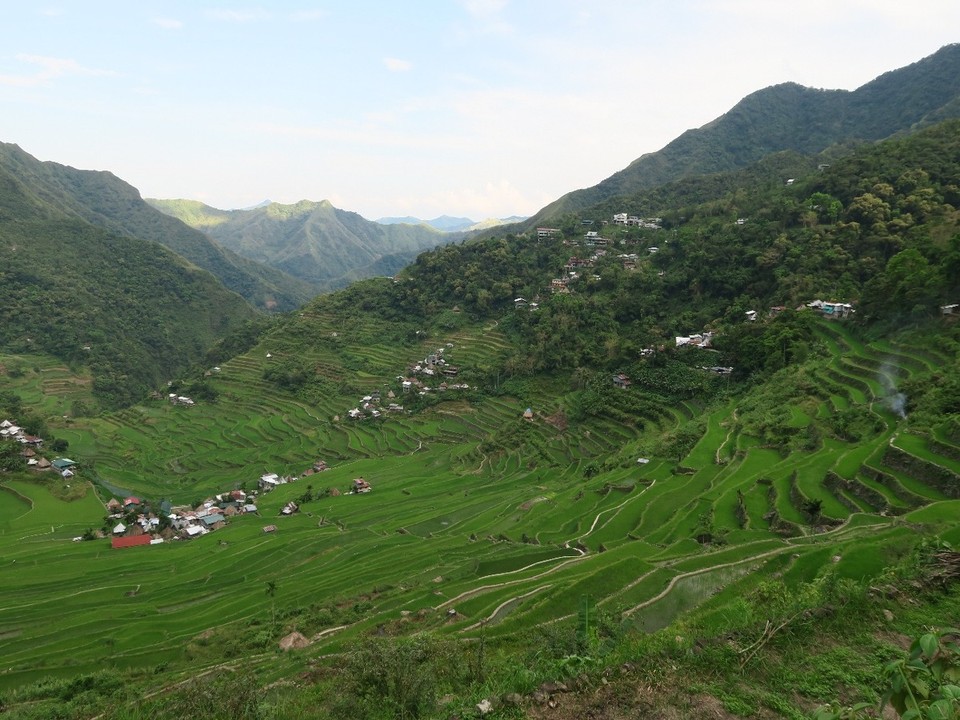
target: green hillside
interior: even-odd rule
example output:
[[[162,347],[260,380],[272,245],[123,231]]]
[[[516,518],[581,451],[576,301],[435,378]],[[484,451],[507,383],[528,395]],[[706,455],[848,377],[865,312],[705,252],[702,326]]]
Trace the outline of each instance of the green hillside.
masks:
[[[420,252],[461,238],[457,235],[444,233],[424,225],[383,225],[366,220],[357,214],[335,208],[328,201],[316,202],[304,201],[291,205],[274,203],[248,210],[221,211],[193,201],[175,200],[148,200],[153,206],[202,231],[222,245],[245,257],[288,273],[323,289],[340,288],[354,280],[381,275],[391,275],[414,259]]]
[[[80,220],[2,220],[0,229],[0,346],[17,353],[46,352],[76,366],[89,366],[94,373],[94,393],[107,408],[131,403],[199,359],[216,340],[255,316],[255,311],[238,295],[226,290],[212,275],[189,264],[159,244],[114,234]]]
[[[250,261],[212,242],[202,234],[153,209],[142,200],[137,190],[110,173],[80,170],[50,162],[41,163],[14,144],[0,144],[0,182],[4,189],[0,205],[2,216],[16,219],[65,218],[84,221],[112,233],[160,243],[198,267],[210,272],[227,288],[239,294],[260,309],[284,311],[294,309],[315,294],[315,288],[309,284],[271,268]]]
[[[877,704],[889,682],[883,668],[904,654],[905,640],[950,625],[960,611],[954,546],[960,539],[960,325],[950,307],[960,294],[960,123],[954,121],[856,151],[827,168],[787,153],[724,177],[682,181],[650,192],[661,228],[604,225],[590,238],[576,216],[556,236],[512,235],[429,251],[396,277],[360,281],[253,331],[228,335],[205,369],[174,381],[199,399],[192,407],[156,399],[95,417],[62,420],[56,388],[82,397],[83,377],[71,385],[51,359],[29,368],[3,355],[10,390],[41,411],[79,465],[76,478],[5,472],[0,510],[0,631],[0,688],[9,717],[157,718],[202,713],[262,718],[475,717],[482,699],[496,700],[491,718],[586,717],[805,718],[830,699]],[[164,500],[195,505],[217,492],[254,487],[265,472],[298,478],[256,498],[257,513],[236,515],[209,536],[113,551],[107,539],[70,540],[113,525],[101,503],[133,493],[155,508]],[[303,648],[279,652],[280,640],[301,632]],[[706,333],[712,341],[699,347],[675,339]],[[369,494],[348,492],[361,476],[373,486]],[[939,656],[947,666],[957,655],[948,642]],[[321,458],[331,469],[301,477]],[[583,217],[607,220],[601,205]]]
[[[877,140],[957,116],[960,111],[960,44],[953,44],[912,65],[886,73],[854,91],[820,90],[787,83],[760,90],[746,97],[727,113],[698,129],[688,130],[657,152],[646,154],[595,186],[565,194],[518,227],[525,229],[533,228],[571,212],[576,213],[608,199],[638,192],[686,177],[733,170],[755,162],[771,153],[790,150],[813,156],[830,147]]]
[[[169,219],[146,207],[133,189],[106,173],[85,173],[49,163],[39,163],[13,145],[0,149],[0,347],[16,353],[46,352],[77,368],[87,366],[94,373],[93,392],[102,406],[115,407],[133,402],[203,357],[214,342],[256,317],[257,313],[242,297],[224,288],[217,278],[157,242],[124,231],[110,217],[123,215],[121,207],[128,209],[131,217],[141,217],[143,210],[162,221],[153,229],[161,234]],[[94,206],[102,208],[105,214],[92,218]],[[178,222],[186,233],[196,234]]]

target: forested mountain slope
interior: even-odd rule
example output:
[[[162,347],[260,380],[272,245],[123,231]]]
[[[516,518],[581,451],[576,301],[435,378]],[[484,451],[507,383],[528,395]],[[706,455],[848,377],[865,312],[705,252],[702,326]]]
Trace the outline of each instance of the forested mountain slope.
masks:
[[[79,172],[51,164],[41,165],[14,146],[2,146],[0,177],[0,347],[9,352],[44,351],[78,365],[89,365],[94,374],[94,393],[106,407],[130,403],[200,358],[213,342],[257,315],[253,307],[211,275],[159,243],[122,232],[106,215],[87,220],[93,206],[120,202],[123,193],[97,197],[85,205],[72,194],[129,187],[109,175]],[[124,202],[136,213],[138,205],[160,218],[131,193]],[[79,184],[72,189],[64,189],[72,182]]]
[[[160,243],[195,265],[210,272],[229,289],[241,295],[256,307],[268,310],[291,310],[316,294],[310,284],[269,267],[252,262],[213,242],[201,233],[154,209],[144,202],[136,189],[110,173],[80,170],[52,162],[40,162],[14,144],[0,144],[0,174],[8,188],[18,186],[17,192],[28,198],[33,210],[49,217],[78,218],[111,232]]]
[[[624,169],[592,187],[569,193],[547,206],[519,227],[528,229],[570,212],[577,212],[606,199],[661,185],[684,177],[731,170],[754,162],[770,153],[787,150],[813,155],[835,145],[875,140],[960,115],[960,44],[953,44],[909,66],[886,73],[853,91],[812,89],[791,82],[766,88],[747,96],[727,113],[698,129],[689,130],[658,151],[641,156]]]
[[[292,205],[274,203],[253,209],[225,211],[209,207],[193,201],[150,199],[153,206],[204,232],[219,243],[243,256],[279,269],[321,288],[330,289],[344,286],[352,280],[379,275],[391,275],[412,260],[423,250],[460,239],[460,235],[444,233],[424,225],[384,225],[366,220],[357,214],[335,208],[329,201],[313,202],[305,200]]]

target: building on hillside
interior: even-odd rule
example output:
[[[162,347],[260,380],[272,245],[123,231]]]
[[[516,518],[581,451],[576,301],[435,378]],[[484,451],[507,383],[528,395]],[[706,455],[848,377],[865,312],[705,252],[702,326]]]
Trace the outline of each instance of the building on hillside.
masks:
[[[209,529],[218,529],[224,527],[226,523],[225,516],[219,513],[214,513],[201,517],[200,519],[204,526]]]
[[[369,482],[362,477],[355,478],[352,483],[351,492],[357,494],[370,492],[372,488]]]
[[[853,315],[855,311],[852,304],[833,301],[823,301],[818,299],[805,304],[809,308],[819,310],[822,315],[829,319],[844,319]]]
[[[148,545],[152,544],[151,536],[146,534],[139,534],[141,535],[116,537],[111,538],[111,545],[112,549],[118,549],[130,547]]]
[[[693,334],[689,336],[675,336],[676,347],[687,346],[707,348],[711,346],[713,335],[713,331],[706,331],[702,333]]]
[[[538,227],[536,231],[538,240],[540,239],[551,238],[555,236],[560,232],[559,228],[542,227]]]
[[[612,376],[612,381],[614,386],[620,389],[627,389],[631,386],[631,382],[630,377],[623,373],[617,373]]]
[[[276,473],[268,473],[261,476],[258,482],[258,486],[261,491],[268,491],[274,489],[284,482],[280,478]]]

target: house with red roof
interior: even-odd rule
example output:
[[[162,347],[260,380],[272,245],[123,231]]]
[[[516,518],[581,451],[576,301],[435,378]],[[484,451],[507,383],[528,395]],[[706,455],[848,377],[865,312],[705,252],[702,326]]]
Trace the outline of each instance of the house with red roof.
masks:
[[[132,536],[113,537],[111,540],[112,549],[117,549],[137,546],[142,545],[149,545],[151,542],[151,537],[146,534],[142,534],[138,535]]]

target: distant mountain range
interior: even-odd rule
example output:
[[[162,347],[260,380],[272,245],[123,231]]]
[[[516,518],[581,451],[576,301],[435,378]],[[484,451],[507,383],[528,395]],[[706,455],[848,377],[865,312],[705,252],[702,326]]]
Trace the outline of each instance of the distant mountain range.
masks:
[[[196,201],[147,199],[153,207],[204,233],[221,245],[249,259],[273,267],[307,282],[321,290],[336,289],[357,279],[379,275],[391,275],[414,260],[419,253],[446,243],[458,240],[461,236],[421,224],[382,224],[366,220],[358,214],[336,208],[328,201],[313,202],[305,200],[291,205],[271,203],[244,210],[220,210]]]
[[[952,44],[909,66],[886,73],[853,91],[814,89],[788,82],[751,93],[725,114],[698,129],[689,130],[658,151],[644,155],[593,187],[568,192],[513,229],[525,230],[554,221],[569,213],[577,213],[614,197],[627,196],[683,178],[743,168],[775,152],[791,150],[811,156],[832,147],[879,140],[960,115],[960,44]],[[648,212],[654,208],[630,208],[631,212]]]
[[[417,225],[426,225],[443,232],[472,231],[479,230],[506,224],[516,223],[525,220],[526,216],[512,216],[505,218],[490,218],[479,222],[465,217],[455,217],[445,215],[429,220],[422,220],[413,216],[397,217],[386,217],[380,218],[375,222],[386,225],[400,224]]]

